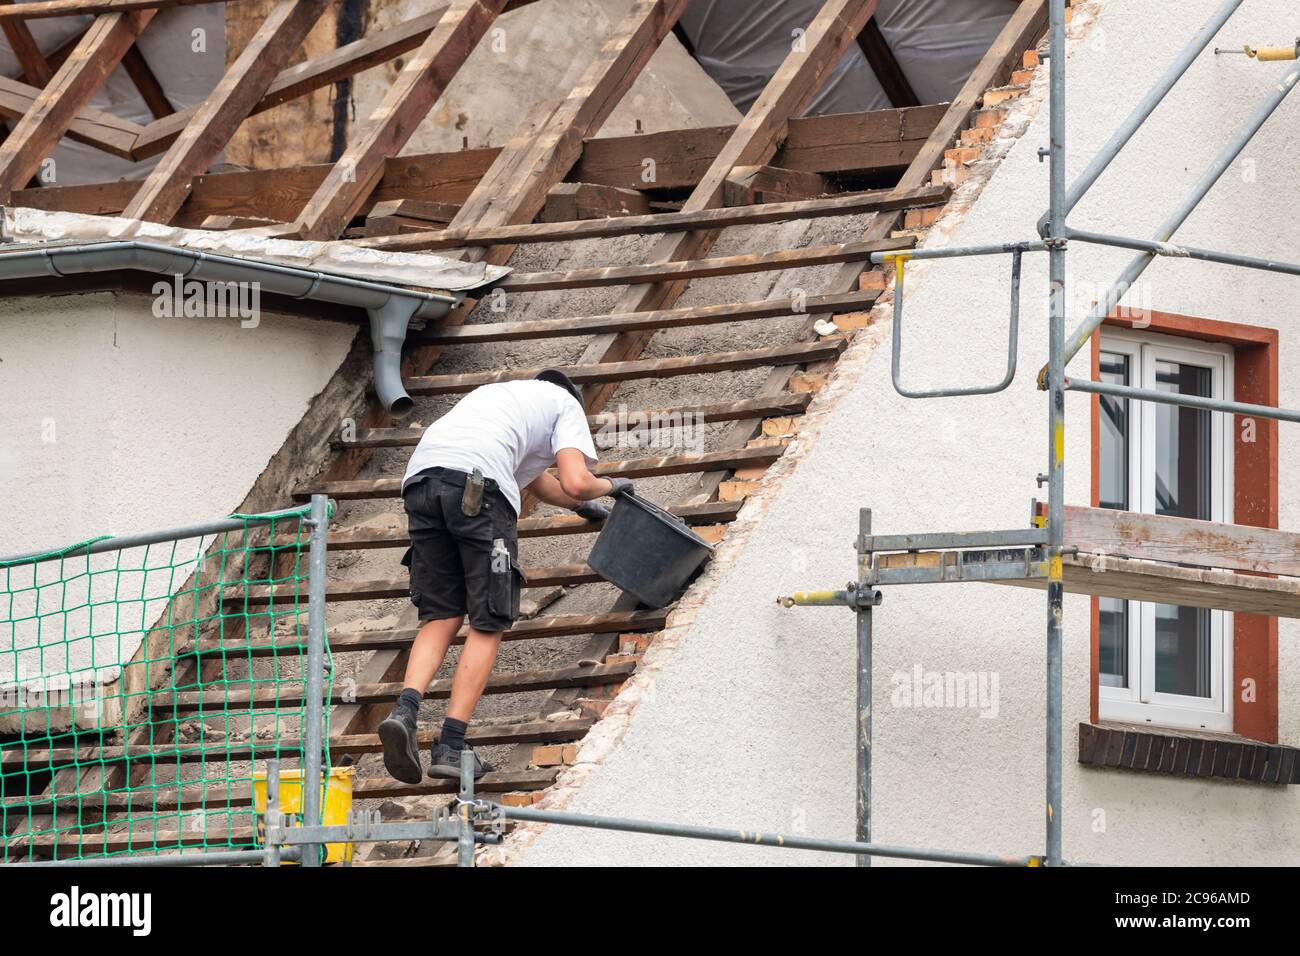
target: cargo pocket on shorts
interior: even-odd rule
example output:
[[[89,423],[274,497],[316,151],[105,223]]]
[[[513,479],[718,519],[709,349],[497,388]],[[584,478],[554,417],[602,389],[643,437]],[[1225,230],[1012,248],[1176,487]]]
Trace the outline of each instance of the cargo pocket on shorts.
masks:
[[[413,574],[411,574],[409,583],[410,601],[415,607],[419,608],[421,604],[421,595],[416,589]],[[407,548],[400,562],[403,567],[407,568],[409,574],[413,570],[413,557],[414,551],[412,546]]]
[[[507,619],[512,622],[518,619],[520,611],[520,601],[524,576],[521,568],[515,559],[506,552],[501,558],[494,552],[488,588],[487,603],[489,612],[494,618]]]

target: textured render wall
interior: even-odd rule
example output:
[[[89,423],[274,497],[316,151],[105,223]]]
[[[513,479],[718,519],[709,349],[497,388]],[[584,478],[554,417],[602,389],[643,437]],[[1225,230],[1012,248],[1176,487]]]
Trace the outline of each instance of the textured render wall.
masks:
[[[263,314],[257,327],[242,328],[237,318],[155,318],[147,296],[105,293],[92,295],[13,299],[0,304],[0,402],[6,434],[0,445],[0,496],[8,504],[0,539],[0,554],[55,547],[104,533],[125,534],[196,523],[225,515],[234,510],[347,353],[355,328],[341,324]],[[0,646],[0,677],[30,672],[37,662],[31,654],[17,662]],[[75,648],[78,660],[88,644]]]
[[[580,753],[578,764],[541,806],[852,838],[854,770],[854,635],[851,615],[839,609],[777,609],[775,595],[810,586],[841,586],[854,575],[852,543],[859,506],[872,506],[878,533],[1024,526],[1046,454],[1046,405],[1032,378],[1046,357],[1046,260],[1037,255],[1026,260],[1020,377],[1006,394],[983,398],[919,402],[900,399],[889,385],[888,327],[879,321],[852,347],[815,405],[797,446],[777,467],[763,496],[748,503],[715,564]],[[1044,596],[985,584],[890,589],[875,617],[875,839],[994,852],[1040,852],[1043,838],[1043,658]],[[1292,864],[1300,851],[1300,797],[1293,788],[1274,788],[1085,769],[1076,764],[1075,725],[1088,717],[1088,598],[1067,595],[1065,624],[1064,817],[1066,857],[1111,864]],[[1231,129],[1286,69],[1206,54],[1071,219],[1076,226],[1149,235],[1200,173]],[[1110,1],[1083,7],[1071,30],[1068,134],[1073,176],[1217,4],[1211,0],[1161,6],[1159,30],[1152,29],[1150,5]],[[1007,304],[1008,263],[1002,259],[910,266],[905,378],[913,386],[998,379]],[[1293,259],[1300,240],[1293,181],[1300,97],[1282,108],[1206,202],[1178,236],[1188,243]],[[1292,373],[1300,348],[1293,312],[1294,280],[1164,259],[1148,271],[1151,308],[1281,328],[1282,405],[1300,404],[1300,383]],[[844,863],[825,855],[553,827],[520,831],[503,857],[527,864]],[[1046,201],[1047,169],[1033,153],[1048,140],[1043,108],[994,173],[975,206],[941,220],[929,242],[969,243],[1027,238]],[[924,670],[986,672],[999,678],[996,717],[972,710],[895,707],[892,676]],[[1281,621],[1281,740],[1300,742],[1300,626]],[[1072,328],[1097,286],[1115,275],[1129,256],[1076,245],[1071,249]],[[1088,412],[1085,398],[1068,396],[1067,501],[1088,502]],[[1219,38],[1220,45],[1272,42],[1289,4],[1248,3]],[[1283,425],[1280,452],[1282,527],[1300,528],[1299,433]],[[1016,108],[1023,118],[1044,96],[1042,74]]]

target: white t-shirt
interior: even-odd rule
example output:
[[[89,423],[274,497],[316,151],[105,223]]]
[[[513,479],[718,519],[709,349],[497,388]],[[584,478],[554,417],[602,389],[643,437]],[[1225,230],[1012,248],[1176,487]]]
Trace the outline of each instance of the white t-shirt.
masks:
[[[425,431],[411,458],[403,480],[403,490],[411,478],[430,467],[442,467],[468,473],[478,467],[484,476],[495,480],[518,514],[521,507],[521,490],[555,463],[557,451],[571,447],[583,452],[589,466],[597,463],[597,454],[583,408],[564,388],[546,381],[528,380],[489,384],[473,390]]]

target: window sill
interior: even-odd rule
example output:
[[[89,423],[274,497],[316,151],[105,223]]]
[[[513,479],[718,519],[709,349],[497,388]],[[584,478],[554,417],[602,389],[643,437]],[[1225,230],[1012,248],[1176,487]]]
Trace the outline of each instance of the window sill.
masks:
[[[1300,750],[1294,747],[1260,742],[1233,735],[1167,730],[1154,731],[1149,727],[1112,723],[1097,724],[1079,723],[1078,763],[1090,766],[1211,779],[1219,779],[1270,784],[1300,784]]]

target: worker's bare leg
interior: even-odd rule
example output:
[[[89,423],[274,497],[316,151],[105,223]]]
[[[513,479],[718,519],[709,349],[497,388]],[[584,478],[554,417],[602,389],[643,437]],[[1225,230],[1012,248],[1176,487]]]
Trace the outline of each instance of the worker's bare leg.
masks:
[[[463,621],[463,615],[431,620],[422,625],[410,650],[403,688],[392,714],[379,725],[378,732],[383,747],[384,763],[389,773],[398,780],[412,784],[419,783],[423,776],[417,741],[418,712],[421,701],[443,660]]]
[[[501,631],[485,632],[471,626],[454,674],[448,710],[443,722],[437,745],[433,748],[429,776],[447,779],[459,779],[462,753],[467,748],[466,735],[471,717],[490,677],[503,635]],[[494,769],[474,755],[475,775],[481,775]]]
[[[404,687],[414,690],[423,695],[440,667],[450,646],[463,622],[463,616],[427,621],[421,627],[411,647],[404,680]]]
[[[504,632],[484,632],[470,627],[466,642],[455,671],[447,716],[468,723],[490,677]]]

